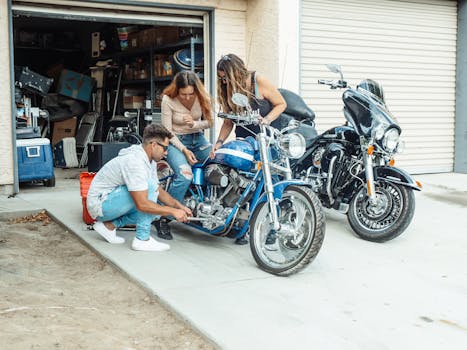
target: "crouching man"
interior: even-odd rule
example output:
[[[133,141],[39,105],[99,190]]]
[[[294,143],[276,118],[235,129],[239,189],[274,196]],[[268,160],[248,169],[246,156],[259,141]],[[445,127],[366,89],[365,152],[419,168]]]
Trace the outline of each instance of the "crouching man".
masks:
[[[87,198],[87,207],[90,215],[98,221],[93,226],[95,231],[110,243],[123,243],[125,239],[116,235],[116,230],[128,224],[136,224],[136,236],[132,243],[131,249],[145,251],[162,251],[170,249],[169,245],[155,240],[150,235],[151,223],[158,216],[172,216],[178,221],[187,222],[187,217],[192,215],[191,210],[181,204],[160,187],[157,175],[157,163],[167,152],[169,141],[172,135],[166,128],[160,125],[150,124],[145,129],[143,135],[143,144],[122,149],[117,157],[111,160],[102,167],[95,176],[90,186]],[[158,200],[165,205],[158,205]]]

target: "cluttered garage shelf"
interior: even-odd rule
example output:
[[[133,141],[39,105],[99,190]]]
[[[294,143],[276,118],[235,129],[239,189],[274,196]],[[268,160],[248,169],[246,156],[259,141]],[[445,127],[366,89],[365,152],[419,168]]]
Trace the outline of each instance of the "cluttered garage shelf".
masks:
[[[162,89],[168,85],[176,72],[182,70],[191,70],[197,72],[202,80],[205,74],[203,33],[202,28],[177,25],[158,25],[124,24],[24,16],[18,15],[13,20],[14,34],[16,128],[19,182],[36,181],[52,187],[55,183],[54,167],[70,168],[78,167],[95,172],[107,161],[116,155],[120,149],[141,140],[142,131],[146,123],[160,123],[160,106]]]

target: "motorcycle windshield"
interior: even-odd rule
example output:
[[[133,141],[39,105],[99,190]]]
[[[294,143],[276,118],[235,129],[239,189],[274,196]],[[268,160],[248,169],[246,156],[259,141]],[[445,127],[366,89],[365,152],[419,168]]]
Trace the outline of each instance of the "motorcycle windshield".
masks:
[[[377,125],[384,124],[386,128],[395,127],[400,131],[400,129],[392,114],[388,110],[384,103],[377,99],[372,97],[370,93],[365,93],[365,90],[358,90],[348,89],[343,93],[344,111],[345,117],[354,128],[358,134],[366,137],[370,137],[372,131]]]

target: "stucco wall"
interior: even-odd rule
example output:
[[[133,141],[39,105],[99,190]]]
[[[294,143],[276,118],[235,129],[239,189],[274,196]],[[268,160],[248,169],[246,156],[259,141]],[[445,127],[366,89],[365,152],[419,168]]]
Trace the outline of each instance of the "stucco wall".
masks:
[[[278,0],[279,10],[279,25],[277,35],[279,39],[278,47],[278,66],[279,78],[278,87],[284,88],[299,93],[300,79],[300,48],[299,44],[300,26],[300,0]]]
[[[278,68],[279,64],[278,56],[279,46],[278,30],[279,20],[279,11],[278,0],[248,0],[247,6],[246,19],[247,28],[246,31],[246,62],[249,69],[255,70],[266,77],[275,85],[279,85],[279,72]]]
[[[0,93],[0,176],[0,185],[12,185],[14,180],[13,163],[12,131],[11,103],[10,76],[10,68],[8,27],[9,25],[7,1],[0,1],[0,33],[3,33],[0,42],[0,80],[1,84]],[[0,190],[1,193],[8,189],[3,187]]]
[[[214,66],[222,55],[230,53],[234,53],[245,59],[246,55],[245,40],[246,30],[245,26],[246,18],[245,8],[235,10],[223,9],[216,9],[215,14],[215,40],[214,47],[215,49]]]

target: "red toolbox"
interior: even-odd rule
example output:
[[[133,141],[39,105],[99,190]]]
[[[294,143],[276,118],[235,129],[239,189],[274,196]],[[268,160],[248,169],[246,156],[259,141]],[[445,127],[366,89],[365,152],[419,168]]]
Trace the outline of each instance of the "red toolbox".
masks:
[[[86,203],[87,195],[89,188],[94,177],[96,173],[86,172],[82,172],[80,175],[80,193],[82,198],[83,214],[83,221],[87,224],[93,224],[96,220],[91,217],[88,212]]]

